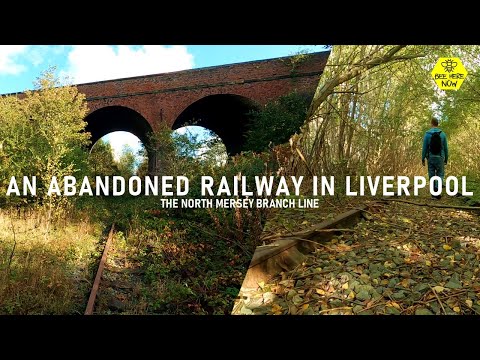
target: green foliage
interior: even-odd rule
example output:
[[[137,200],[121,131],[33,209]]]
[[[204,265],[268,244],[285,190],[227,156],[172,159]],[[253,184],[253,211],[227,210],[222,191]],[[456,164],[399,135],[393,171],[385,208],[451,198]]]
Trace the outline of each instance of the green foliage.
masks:
[[[311,98],[303,94],[294,92],[285,96],[279,98],[278,100],[268,104],[263,108],[259,110],[255,110],[250,113],[252,119],[249,125],[246,141],[246,149],[252,151],[261,152],[266,150],[273,146],[287,142],[292,135],[298,131],[305,121],[308,108]]]
[[[117,163],[118,171],[118,175],[125,177],[123,178],[128,178],[136,174],[137,163],[136,157],[132,148],[125,144],[122,150],[122,153]]]
[[[287,64],[292,67],[291,68],[291,72],[294,74],[297,68],[311,56],[309,53],[311,51],[308,49],[303,49],[294,54],[290,57],[286,59]]]
[[[76,175],[84,166],[87,157],[82,148],[88,144],[89,134],[83,132],[86,124],[83,120],[87,112],[87,108],[84,95],[79,93],[75,87],[69,86],[64,86],[54,74],[54,69],[49,69],[35,83],[36,91],[26,91],[25,97],[21,99],[15,96],[0,97],[0,157],[2,164],[0,171],[0,187],[6,188],[11,176],[15,176],[19,179],[23,176],[37,176],[39,198],[49,208],[60,204],[65,198],[46,197],[47,186],[54,175],[60,180],[67,175]]]
[[[426,174],[420,160],[424,133],[430,126],[430,118],[434,115],[441,119],[441,127],[448,136],[450,159],[446,170],[449,175],[460,175],[470,173],[480,174],[478,156],[480,149],[476,139],[480,130],[478,118],[480,99],[478,95],[480,46],[428,46],[412,45],[399,47],[392,45],[356,45],[352,46],[334,46],[326,68],[320,80],[307,124],[302,128],[302,134],[295,143],[305,159],[296,159],[298,172],[303,174],[330,175],[341,177],[345,175],[406,175],[410,176]],[[439,91],[430,73],[438,58],[451,55],[460,57],[470,73],[459,91]],[[392,60],[386,61],[389,52],[398,49]]]
[[[92,149],[90,153],[89,160],[89,164],[91,171],[93,171],[94,176],[110,176],[117,175],[119,172],[118,166],[115,162],[113,154],[113,150],[110,143],[108,143],[100,139],[100,140],[96,142]]]
[[[157,197],[141,197],[123,196],[121,197],[85,198],[76,205],[82,205],[81,210],[89,212],[94,220],[107,224],[115,221],[116,229],[124,234],[128,254],[140,263],[143,272],[140,303],[145,304],[145,308],[139,309],[139,313],[190,314],[229,314],[258,241],[266,215],[264,210],[248,209],[162,209]],[[226,164],[220,165],[201,157],[195,157],[193,151],[207,147],[194,137],[172,137],[171,130],[165,129],[154,134],[151,143],[163,151],[160,159],[168,175],[187,175],[190,181],[189,197],[200,197],[200,175],[210,175],[218,182],[221,176],[227,176],[231,183],[234,176],[241,174],[253,179],[253,175],[260,175],[268,171],[263,154],[245,153],[229,159]]]

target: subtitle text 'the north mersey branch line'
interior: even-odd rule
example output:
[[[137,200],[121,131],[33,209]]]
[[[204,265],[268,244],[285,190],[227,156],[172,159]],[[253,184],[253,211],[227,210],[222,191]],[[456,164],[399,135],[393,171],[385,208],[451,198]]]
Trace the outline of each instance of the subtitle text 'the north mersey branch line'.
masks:
[[[144,195],[149,196],[187,196],[190,186],[188,177],[182,176],[149,176],[143,177],[133,176],[127,179],[120,176],[97,176],[91,179],[85,176],[79,181],[73,176],[66,176],[61,179],[52,177],[48,185],[47,196],[120,196],[127,194],[134,196]],[[418,196],[419,190],[428,186],[431,194],[435,196],[444,193],[451,196],[459,194],[466,196],[473,196],[473,192],[467,191],[466,185],[467,179],[463,175],[460,180],[456,177],[450,176],[443,181],[439,176],[434,176],[428,181],[424,176],[416,176],[412,179],[406,176],[360,176],[354,187],[351,176],[346,176],[344,182],[346,196],[373,196],[377,195],[390,196],[399,195]],[[201,193],[202,197],[213,196],[279,196],[300,195],[303,176],[276,177],[272,176],[254,176],[254,186],[248,186],[248,180],[246,176],[239,176],[228,179],[225,175],[217,183],[211,176],[201,176],[200,181]],[[37,196],[37,177],[22,176],[22,180],[12,176],[6,191],[6,196]],[[313,176],[311,183],[312,196],[334,195],[335,189],[335,176]]]

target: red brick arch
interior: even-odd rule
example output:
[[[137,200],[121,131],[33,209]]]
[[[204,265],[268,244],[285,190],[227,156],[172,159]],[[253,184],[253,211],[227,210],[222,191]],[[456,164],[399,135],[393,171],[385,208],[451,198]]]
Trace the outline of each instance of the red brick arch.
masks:
[[[321,52],[312,54],[294,67],[294,57],[287,57],[173,72],[90,83],[77,85],[80,92],[85,92],[90,112],[109,106],[122,106],[134,110],[143,116],[154,130],[162,121],[172,126],[180,114],[193,103],[207,96],[222,94],[233,94],[241,96],[261,105],[296,90],[302,92],[313,94],[315,90],[328,58],[329,52]],[[115,121],[109,118],[105,121]]]
[[[242,140],[246,119],[241,114],[235,113],[235,109],[241,112],[246,109],[237,103],[228,103],[231,99],[228,95],[235,96],[239,99],[246,99],[257,106],[261,106],[293,91],[313,95],[329,56],[329,51],[313,53],[299,61],[299,57],[286,57],[158,74],[82,84],[77,85],[78,90],[86,95],[89,111],[86,120],[94,142],[107,133],[120,129],[132,132],[145,142],[149,131],[155,131],[162,122],[171,127],[178,126],[179,117],[188,109],[202,103],[203,99],[225,99],[210,104],[210,108],[214,113],[217,108],[223,107],[225,111],[211,121],[203,124],[215,123],[217,133],[223,137],[226,146],[231,154],[242,150]],[[152,155],[149,167],[156,166]],[[231,107],[235,108],[232,113],[225,110]],[[202,116],[206,118],[212,115],[204,112]]]

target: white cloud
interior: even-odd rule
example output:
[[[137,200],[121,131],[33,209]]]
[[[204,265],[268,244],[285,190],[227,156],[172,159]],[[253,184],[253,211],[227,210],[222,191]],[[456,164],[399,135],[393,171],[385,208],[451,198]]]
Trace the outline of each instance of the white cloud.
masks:
[[[0,74],[8,74],[13,75],[18,74],[26,70],[25,66],[18,63],[16,61],[19,55],[23,54],[27,49],[27,45],[0,45]]]
[[[50,59],[55,56],[59,55],[64,48],[61,46],[33,45],[33,46],[29,46],[28,51],[26,55],[33,66],[37,67],[43,63],[46,59]]]
[[[168,46],[156,45],[128,46],[122,45],[118,46],[102,45],[74,45],[68,55],[68,65],[62,75],[68,75],[76,83],[81,83],[144,75],[188,69],[192,68],[194,64],[193,55],[189,53],[186,46]]]

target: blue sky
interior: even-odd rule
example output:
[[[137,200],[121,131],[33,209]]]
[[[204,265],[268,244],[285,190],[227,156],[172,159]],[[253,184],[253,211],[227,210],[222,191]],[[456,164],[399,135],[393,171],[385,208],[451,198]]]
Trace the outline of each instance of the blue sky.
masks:
[[[55,66],[59,75],[63,77],[68,77],[72,83],[79,83],[158,73],[255,60],[291,55],[301,51],[311,52],[324,50],[323,45],[176,45],[137,45],[133,46],[89,45],[65,45],[61,46],[33,45],[0,45],[0,94],[19,92],[32,88],[34,80],[44,71],[51,66]],[[124,144],[128,144],[135,149],[139,148],[136,137],[127,133],[113,133],[106,136],[118,154]]]

